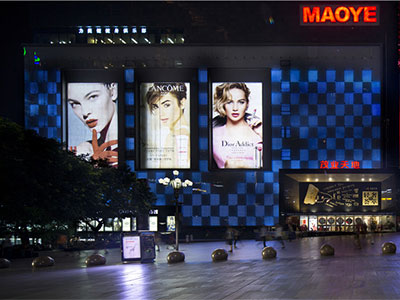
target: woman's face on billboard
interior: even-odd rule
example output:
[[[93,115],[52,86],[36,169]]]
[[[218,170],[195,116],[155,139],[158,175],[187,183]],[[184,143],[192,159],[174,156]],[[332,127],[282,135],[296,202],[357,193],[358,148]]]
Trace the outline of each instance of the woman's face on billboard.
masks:
[[[230,98],[226,104],[224,106],[227,117],[231,122],[235,123],[243,119],[245,115],[246,111],[248,107],[248,102],[245,96],[245,94],[243,90],[236,88],[229,90]]]
[[[181,117],[183,113],[183,106],[186,99],[184,97],[180,102],[173,94],[169,93],[163,96],[162,96],[155,102],[151,105],[151,109],[153,114],[158,117],[162,125],[168,127],[173,127]]]
[[[68,102],[74,112],[83,123],[91,130],[95,129],[99,133],[111,120],[115,111],[115,104],[114,102],[117,98],[117,88],[115,83],[106,86],[104,83],[68,83]]]

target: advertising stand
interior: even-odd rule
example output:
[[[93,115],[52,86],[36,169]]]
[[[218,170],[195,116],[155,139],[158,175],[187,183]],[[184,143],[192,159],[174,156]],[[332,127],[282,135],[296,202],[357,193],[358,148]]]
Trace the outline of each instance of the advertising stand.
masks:
[[[124,261],[137,261],[141,259],[141,248],[140,235],[133,233],[124,233],[122,234],[121,235],[121,260]]]
[[[140,261],[143,263],[153,262],[155,258],[155,243],[154,234],[150,232],[144,232],[142,233],[123,233],[121,236],[121,259],[123,262],[130,261]]]
[[[141,242],[141,262],[143,263],[154,262],[155,256],[155,238],[154,233],[150,232],[144,232],[140,234]]]

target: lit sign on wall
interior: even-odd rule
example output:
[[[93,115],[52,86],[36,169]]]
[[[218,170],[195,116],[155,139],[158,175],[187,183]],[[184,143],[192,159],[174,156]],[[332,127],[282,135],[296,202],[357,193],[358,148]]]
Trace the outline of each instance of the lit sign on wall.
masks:
[[[337,25],[341,26],[346,25],[379,25],[379,5],[300,5],[300,25],[318,25],[322,26],[331,25]]]
[[[358,161],[320,161],[320,169],[360,169],[360,162]]]
[[[190,83],[178,82],[157,82],[155,83],[141,83],[140,89],[141,93],[140,111],[141,119],[141,166],[144,168],[159,168],[170,169],[174,168],[183,169],[189,169],[191,164],[190,155]]]

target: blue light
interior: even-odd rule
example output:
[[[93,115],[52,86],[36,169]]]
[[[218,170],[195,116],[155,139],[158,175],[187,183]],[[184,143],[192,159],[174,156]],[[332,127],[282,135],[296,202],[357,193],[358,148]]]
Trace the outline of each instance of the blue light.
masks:
[[[199,146],[200,150],[207,150],[208,148],[208,139],[206,138],[200,138],[199,141]]]
[[[347,82],[353,82],[354,80],[354,71],[352,70],[345,70],[344,73],[344,81]]]
[[[208,82],[207,81],[207,70],[205,69],[199,69],[198,74],[198,78],[199,82],[204,83]]]
[[[300,71],[298,70],[291,70],[290,73],[290,81],[293,82],[299,82],[300,78]]]
[[[281,95],[283,94],[279,93],[274,93],[274,91],[271,95],[271,100],[272,104],[273,104],[277,105],[281,103]]]
[[[372,80],[372,71],[370,70],[363,70],[362,73],[362,81],[365,82],[371,82]]]
[[[282,71],[280,70],[271,70],[271,81],[274,82],[280,82],[282,78]]]
[[[219,194],[211,194],[210,197],[210,204],[214,206],[219,205],[220,203],[220,199]]]
[[[238,198],[236,194],[228,194],[228,205],[237,205],[238,202],[237,199]]]
[[[133,83],[134,81],[134,69],[126,69],[125,72],[125,81],[128,83]]]
[[[308,81],[311,82],[316,82],[318,79],[318,71],[316,70],[309,70],[308,73]]]
[[[326,73],[326,81],[329,82],[335,82],[336,78],[336,71],[334,70],[327,70]]]

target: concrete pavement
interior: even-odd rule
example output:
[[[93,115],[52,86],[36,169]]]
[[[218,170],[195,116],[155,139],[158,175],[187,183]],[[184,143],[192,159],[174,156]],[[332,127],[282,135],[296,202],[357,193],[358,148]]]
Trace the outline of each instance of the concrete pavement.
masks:
[[[286,247],[282,250],[280,244],[274,241],[267,243],[277,250],[277,258],[272,260],[261,260],[262,243],[253,241],[239,241],[238,246],[225,262],[212,263],[211,254],[214,249],[222,247],[228,250],[229,246],[222,242],[204,242],[179,245],[186,256],[185,262],[169,265],[166,261],[167,254],[171,251],[162,246],[154,263],[144,264],[137,262],[125,264],[121,263],[120,249],[110,249],[106,255],[107,265],[87,268],[84,260],[94,251],[71,252],[55,251],[39,255],[50,254],[56,261],[56,266],[34,270],[31,266],[32,259],[21,259],[13,260],[10,269],[0,269],[0,298],[7,299],[170,299],[400,299],[400,254],[388,255],[381,255],[381,245],[387,241],[393,241],[400,251],[400,234],[396,233],[374,234],[375,245],[371,245],[370,240],[362,239],[362,249],[356,249],[352,236],[319,237],[298,239],[291,242],[285,241]],[[327,242],[335,248],[335,257],[321,257],[319,251],[320,246]]]

